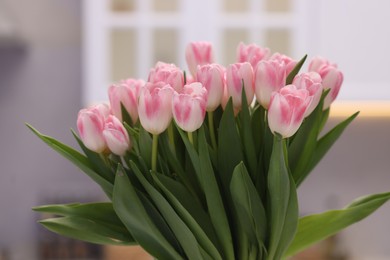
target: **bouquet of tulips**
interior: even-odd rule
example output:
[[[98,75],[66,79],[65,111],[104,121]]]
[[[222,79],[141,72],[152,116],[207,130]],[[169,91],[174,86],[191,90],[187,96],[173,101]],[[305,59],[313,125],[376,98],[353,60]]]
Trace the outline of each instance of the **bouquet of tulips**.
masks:
[[[292,255],[356,222],[369,215],[390,198],[390,193],[375,194],[358,199],[342,209],[300,217],[298,208],[297,189],[357,114],[352,115],[324,134],[322,130],[328,118],[330,106],[337,95],[343,80],[343,75],[336,65],[320,57],[312,58],[306,72],[299,72],[307,56],[298,61],[279,53],[271,54],[269,49],[241,43],[237,49],[237,62],[226,67],[213,62],[212,45],[204,42],[190,43],[185,52],[190,76],[174,65],[159,62],[151,69],[148,80],[127,79],[109,87],[109,104],[101,103],[81,110],[78,115],[77,125],[79,136],[73,132],[82,153],[30,127],[35,134],[51,147],[76,165],[99,185],[110,201],[82,204],[49,205],[33,208],[37,211],[52,213],[59,217],[39,221],[47,228],[62,235],[98,244],[131,245],[138,244],[157,259],[241,259],[281,259]]]

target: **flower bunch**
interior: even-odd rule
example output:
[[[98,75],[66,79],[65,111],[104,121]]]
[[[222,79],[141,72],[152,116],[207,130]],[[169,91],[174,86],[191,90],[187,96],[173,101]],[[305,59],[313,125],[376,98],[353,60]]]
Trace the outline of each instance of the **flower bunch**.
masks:
[[[289,256],[367,216],[390,198],[390,193],[376,194],[356,201],[343,209],[300,218],[296,190],[358,113],[349,117],[323,135],[322,130],[328,118],[330,106],[337,96],[343,81],[343,74],[336,66],[320,56],[309,61],[308,71],[300,72],[307,56],[298,61],[278,53],[271,54],[269,49],[241,43],[237,49],[237,63],[226,66],[214,63],[212,45],[204,41],[189,44],[185,54],[190,76],[173,64],[159,62],[151,69],[147,81],[130,78],[108,88],[109,104],[99,104],[79,111],[77,122],[78,134],[73,133],[84,153],[79,152],[68,146],[31,128],[42,140],[71,161],[101,186],[110,201],[86,204],[52,205],[37,207],[37,211],[56,213],[61,217],[40,221],[45,227],[60,234],[100,244],[140,245],[157,259],[278,259]],[[340,219],[336,224],[332,219]]]

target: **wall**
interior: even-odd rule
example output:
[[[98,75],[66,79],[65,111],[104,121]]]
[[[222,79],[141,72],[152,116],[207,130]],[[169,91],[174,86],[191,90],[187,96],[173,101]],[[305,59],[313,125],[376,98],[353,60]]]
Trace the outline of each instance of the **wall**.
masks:
[[[27,47],[25,53],[12,58],[13,64],[12,71],[0,70],[0,208],[0,250],[6,248],[11,259],[33,259],[36,254],[36,236],[40,229],[36,221],[38,216],[32,212],[31,207],[48,202],[61,196],[92,196],[99,194],[96,187],[70,163],[52,151],[29,131],[23,123],[30,123],[44,133],[55,137],[66,143],[76,145],[69,130],[74,127],[81,101],[80,97],[82,76],[81,65],[81,2],[77,0],[37,0],[33,1],[13,0],[5,0],[4,4],[13,20],[17,23],[21,33],[25,39]],[[8,67],[11,61],[0,55],[0,63],[2,68]]]

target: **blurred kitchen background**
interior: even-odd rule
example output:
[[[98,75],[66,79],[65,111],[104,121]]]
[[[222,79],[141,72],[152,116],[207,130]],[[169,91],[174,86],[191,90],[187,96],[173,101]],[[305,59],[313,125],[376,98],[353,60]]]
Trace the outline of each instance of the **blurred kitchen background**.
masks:
[[[147,77],[150,68],[158,60],[175,63],[185,69],[184,50],[189,41],[204,40],[213,42],[217,61],[225,65],[235,61],[235,48],[240,41],[259,44],[299,59],[307,52],[309,59],[316,55],[322,55],[337,63],[344,73],[345,81],[338,99],[332,110],[330,125],[360,109],[362,114],[345,132],[329,153],[302,186],[299,192],[301,213],[308,214],[345,206],[355,198],[369,193],[390,191],[390,84],[388,78],[390,74],[390,15],[390,0],[355,1],[351,0],[95,0],[0,0],[0,247],[0,259],[124,259],[115,255],[115,250],[69,240],[47,232],[35,222],[42,217],[30,209],[39,204],[103,200],[104,196],[97,186],[67,161],[48,148],[25,127],[24,123],[28,122],[43,132],[76,147],[70,131],[75,125],[78,110],[88,104],[106,99],[106,90],[110,83],[128,77]],[[299,259],[350,259],[361,260],[390,259],[390,202],[368,218],[312,249]]]

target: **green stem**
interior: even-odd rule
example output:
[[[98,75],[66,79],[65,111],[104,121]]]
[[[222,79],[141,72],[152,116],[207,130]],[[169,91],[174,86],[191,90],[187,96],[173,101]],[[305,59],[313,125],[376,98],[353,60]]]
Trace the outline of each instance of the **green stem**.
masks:
[[[153,138],[152,151],[152,171],[156,171],[157,169],[157,165],[158,145],[158,134],[153,134]]]
[[[213,117],[213,112],[211,111],[208,112],[208,117],[209,129],[210,135],[212,146],[215,150],[217,149],[217,145],[215,133]]]
[[[193,143],[193,133],[191,132],[187,132],[188,137],[191,144],[193,145],[194,141]]]
[[[169,142],[171,146],[173,152],[176,156],[176,150],[174,137],[173,124],[174,123],[171,123],[168,128],[168,134]]]

